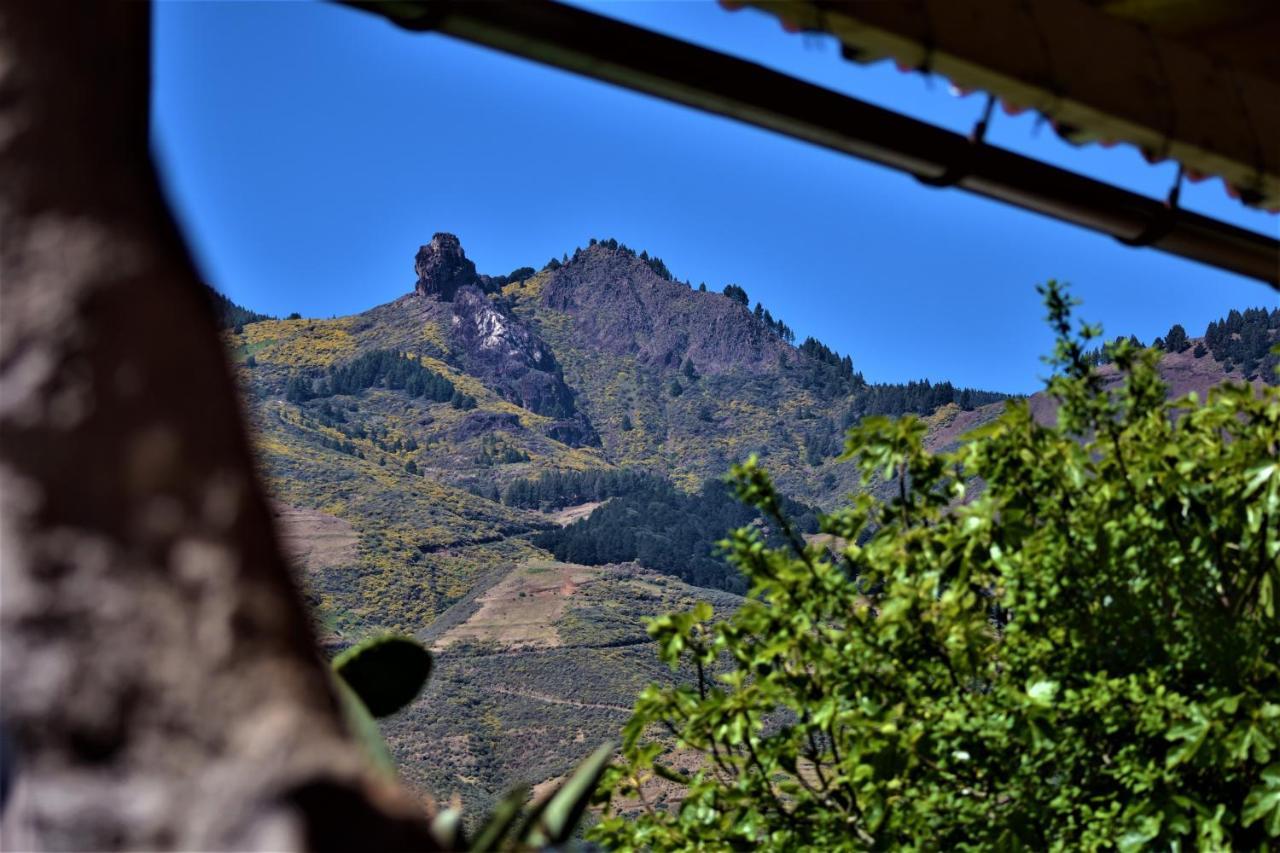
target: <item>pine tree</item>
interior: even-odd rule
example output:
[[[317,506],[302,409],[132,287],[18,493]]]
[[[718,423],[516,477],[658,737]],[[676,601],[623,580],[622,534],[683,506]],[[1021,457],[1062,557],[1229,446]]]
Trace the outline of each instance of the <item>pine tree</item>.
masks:
[[[1174,324],[1166,335],[1164,341],[1164,349],[1171,353],[1179,353],[1184,351],[1191,346],[1188,340],[1187,334],[1183,326],[1179,324]]]
[[[749,305],[749,300],[746,290],[735,284],[727,284],[722,293],[745,307]]]

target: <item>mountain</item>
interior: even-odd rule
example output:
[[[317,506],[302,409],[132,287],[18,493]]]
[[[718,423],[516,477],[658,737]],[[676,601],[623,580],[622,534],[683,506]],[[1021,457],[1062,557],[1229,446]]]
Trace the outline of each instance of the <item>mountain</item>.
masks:
[[[804,517],[859,488],[853,465],[838,461],[844,428],[865,415],[919,413],[929,425],[929,445],[942,449],[1000,413],[1004,395],[941,383],[871,384],[840,354],[812,338],[795,347],[791,330],[734,284],[719,294],[680,283],[661,260],[612,240],[597,240],[538,270],[525,266],[505,275],[480,274],[455,236],[441,233],[417,250],[406,295],[360,314],[332,319],[268,319],[228,303],[220,309],[283,542],[298,566],[323,642],[331,652],[378,630],[412,633],[437,649],[437,674],[419,702],[386,724],[385,733],[407,779],[442,797],[456,791],[478,808],[515,781],[542,782],[561,773],[596,743],[616,734],[640,686],[673,676],[658,664],[639,619],[703,599],[731,609],[742,589],[711,550],[719,523],[753,523],[714,483],[731,464],[757,452]],[[1259,333],[1271,341],[1280,314],[1247,313],[1215,333],[1213,353],[1170,333],[1169,370],[1193,372],[1197,388],[1227,375],[1215,352],[1257,372]]]

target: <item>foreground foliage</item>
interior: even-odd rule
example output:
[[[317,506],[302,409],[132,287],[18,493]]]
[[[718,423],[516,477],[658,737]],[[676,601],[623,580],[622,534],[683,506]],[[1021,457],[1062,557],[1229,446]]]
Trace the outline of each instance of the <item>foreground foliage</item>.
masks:
[[[1092,327],[1072,334],[1069,299],[1053,282],[1044,291],[1058,339],[1048,391],[1061,402],[1056,426],[1037,424],[1021,401],[954,454],[926,453],[919,420],[869,418],[850,432],[846,452],[865,472],[895,482],[897,496],[882,502],[863,495],[822,522],[842,545],[837,560],[827,548],[806,543],[787,520],[770,479],[753,460],[733,470],[736,491],[788,535],[789,547],[768,548],[755,528],[740,528],[725,544],[732,561],[751,582],[752,598],[725,621],[714,621],[709,605],[656,620],[649,627],[666,662],[697,672],[692,684],[646,689],[624,734],[623,762],[606,777],[610,804],[592,836],[615,849],[864,848],[1132,849],[1143,846],[1258,849],[1280,840],[1280,627],[1275,614],[1280,572],[1280,392],[1241,385],[1218,388],[1204,404],[1192,397],[1170,402],[1154,368],[1158,353],[1118,344],[1111,354],[1125,381],[1110,394],[1084,358]],[[681,785],[684,799],[671,811],[652,805],[644,793],[655,777]],[[703,758],[690,776],[661,757],[672,743]]]

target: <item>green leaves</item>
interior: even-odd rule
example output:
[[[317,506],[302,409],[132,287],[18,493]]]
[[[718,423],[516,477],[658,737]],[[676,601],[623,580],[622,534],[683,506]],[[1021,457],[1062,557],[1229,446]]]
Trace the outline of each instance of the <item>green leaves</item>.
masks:
[[[431,654],[416,641],[410,638],[393,635],[371,638],[343,652],[332,661],[332,669],[356,694],[374,717],[389,716],[410,703],[418,694],[430,676],[432,665]]]
[[[625,732],[622,763],[605,778],[611,806],[591,836],[616,849],[771,847],[826,849],[858,847],[1089,849],[1100,847],[1257,848],[1280,830],[1280,627],[1276,623],[1280,549],[1280,390],[1240,385],[1167,403],[1152,353],[1122,342],[1108,349],[1119,375],[1105,381],[1090,364],[1084,346],[1099,330],[1075,324],[1066,290],[1051,281],[1043,290],[1056,339],[1049,390],[1059,405],[1055,425],[1039,424],[1019,402],[952,454],[929,453],[917,420],[867,418],[849,433],[846,451],[875,491],[822,519],[822,530],[845,540],[838,555],[808,545],[791,531],[772,481],[754,457],[731,472],[735,491],[783,533],[787,548],[769,548],[754,527],[731,532],[722,544],[730,560],[751,582],[751,595],[738,611],[715,622],[708,608],[660,617],[649,626],[662,657],[679,674],[680,684],[646,689]],[[621,818],[621,802],[635,804],[654,776],[679,787],[678,808],[642,807],[639,816]],[[692,773],[658,767],[657,755],[671,745],[700,756]]]
[[[606,743],[599,747],[553,792],[535,803],[525,812],[530,790],[526,785],[517,786],[506,794],[469,837],[458,808],[440,810],[431,823],[431,833],[441,849],[484,853],[501,850],[530,850],[551,848],[563,845],[570,840],[589,804],[615,750],[614,744]]]
[[[1027,689],[1027,695],[1034,704],[1044,707],[1052,706],[1060,685],[1055,681],[1042,679],[1028,684]]]
[[[605,743],[596,749],[552,795],[547,798],[528,817],[521,835],[521,842],[530,846],[537,847],[560,844],[566,842],[585,811],[599,781],[614,752],[615,744]]]
[[[1268,836],[1273,838],[1280,837],[1280,764],[1272,764],[1261,773],[1261,783],[1251,789],[1245,800],[1241,817],[1243,826],[1247,827],[1257,822],[1261,822]]]
[[[331,664],[342,712],[349,729],[363,745],[372,763],[382,772],[390,776],[395,776],[395,767],[374,718],[392,714],[411,702],[422,689],[430,675],[432,664],[430,653],[413,639],[392,635],[367,639],[338,655]]]

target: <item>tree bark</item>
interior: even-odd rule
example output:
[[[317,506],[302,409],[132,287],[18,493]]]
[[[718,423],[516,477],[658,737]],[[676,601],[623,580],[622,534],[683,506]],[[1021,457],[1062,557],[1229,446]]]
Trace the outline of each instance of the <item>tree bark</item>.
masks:
[[[150,10],[146,3],[21,0],[0,7],[0,698],[3,726],[16,754],[17,785],[0,822],[3,849],[421,849],[431,845],[408,797],[371,775],[360,749],[347,735],[302,604],[273,533],[212,311],[164,199],[149,156]]]

